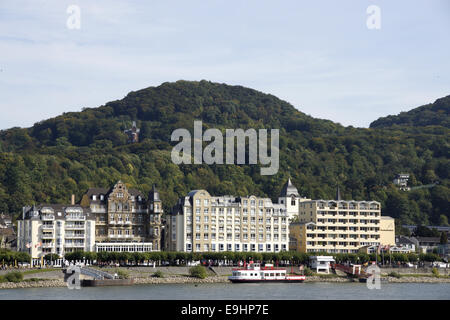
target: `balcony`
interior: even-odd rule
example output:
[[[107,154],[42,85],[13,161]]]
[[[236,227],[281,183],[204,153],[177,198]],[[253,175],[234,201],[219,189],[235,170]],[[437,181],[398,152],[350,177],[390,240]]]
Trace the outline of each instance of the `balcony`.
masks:
[[[52,231],[54,228],[54,226],[52,225],[45,225],[45,224],[41,226],[42,230],[48,230]]]
[[[65,227],[66,231],[67,229],[80,230],[84,230],[85,228],[85,226],[83,225],[76,225],[66,224]]]
[[[86,217],[84,216],[75,216],[67,215],[66,217],[66,221],[85,221],[86,219]]]
[[[83,243],[75,243],[71,242],[73,243],[65,243],[64,247],[65,246],[67,248],[84,248],[85,246],[85,244]]]
[[[74,238],[83,239],[85,238],[85,234],[80,234],[70,233],[66,233],[65,236],[65,238]]]
[[[54,238],[54,234],[52,233],[45,233],[41,234],[40,238],[43,239],[52,239]]]
[[[42,215],[41,218],[43,221],[54,221],[55,219],[56,218],[52,215]]]

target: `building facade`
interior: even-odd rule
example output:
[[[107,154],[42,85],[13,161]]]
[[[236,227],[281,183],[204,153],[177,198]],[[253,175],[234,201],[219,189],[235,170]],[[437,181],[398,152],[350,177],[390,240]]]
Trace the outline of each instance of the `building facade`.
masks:
[[[276,252],[289,250],[288,244],[289,238],[289,215],[284,204],[273,203],[271,199],[252,196],[245,197],[223,196],[212,196],[205,190],[194,190],[184,197],[180,198],[167,220],[166,250],[173,251],[198,252],[219,251],[250,252]],[[290,194],[286,195],[291,200]],[[279,197],[284,198],[283,194]]]
[[[378,246],[382,244],[381,219],[381,210],[380,203],[375,201],[312,200],[301,202],[299,206],[299,217],[298,222],[290,223],[290,246],[292,250],[303,252],[355,253],[361,248],[367,246]],[[384,236],[389,242],[392,237],[395,245],[394,231],[392,227],[388,230],[387,226]]]
[[[78,205],[67,205],[69,206],[51,204],[47,205],[43,205],[23,208],[22,216],[17,219],[18,224],[17,231],[17,247],[18,251],[24,251],[29,253],[33,259],[41,258],[47,254],[52,253],[62,256],[67,253],[77,251],[93,251],[95,243],[95,217],[89,210]]]
[[[119,181],[111,189],[101,188],[90,188],[84,196],[81,201],[82,206],[88,208],[96,218],[96,225],[95,236],[96,242],[95,247],[95,251],[124,251],[128,252],[141,251],[157,251],[161,250],[161,227],[162,203],[158,192],[154,185],[147,200],[142,193],[134,189],[128,189],[123,182]]]

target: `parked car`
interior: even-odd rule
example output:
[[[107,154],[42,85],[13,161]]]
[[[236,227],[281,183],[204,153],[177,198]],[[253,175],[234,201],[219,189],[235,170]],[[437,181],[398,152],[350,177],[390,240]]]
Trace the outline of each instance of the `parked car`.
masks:
[[[443,268],[447,268],[448,266],[449,265],[443,262],[433,262],[432,265],[432,267]]]

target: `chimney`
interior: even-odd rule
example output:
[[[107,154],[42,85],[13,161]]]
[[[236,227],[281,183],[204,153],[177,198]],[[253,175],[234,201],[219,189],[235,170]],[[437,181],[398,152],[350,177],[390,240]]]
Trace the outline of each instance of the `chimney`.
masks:
[[[76,195],[72,194],[71,199],[71,205],[75,205],[75,196]]]

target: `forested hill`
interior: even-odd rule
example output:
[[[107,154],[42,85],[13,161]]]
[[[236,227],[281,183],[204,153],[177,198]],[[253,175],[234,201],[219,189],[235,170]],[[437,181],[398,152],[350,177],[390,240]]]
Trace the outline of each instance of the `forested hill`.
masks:
[[[449,173],[450,167],[448,138],[450,129],[446,126],[434,126],[416,127],[406,130],[401,126],[368,129],[345,127],[328,120],[315,119],[299,111],[288,103],[273,96],[240,86],[232,86],[204,81],[196,82],[178,81],[129,93],[124,99],[107,103],[103,106],[69,113],[37,123],[32,128],[14,128],[0,132],[0,211],[19,213],[24,204],[51,202],[67,204],[73,192],[79,198],[90,187],[109,187],[119,179],[147,194],[154,183],[159,187],[166,211],[175,204],[177,198],[194,189],[205,188],[213,194],[264,195],[276,199],[284,182],[290,176],[302,195],[315,199],[334,199],[336,182],[339,181],[342,197],[355,200],[372,199],[382,202],[383,214],[393,216],[405,223],[445,224],[449,214]],[[256,128],[280,128],[280,172],[273,176],[261,176],[259,165],[176,165],[171,162],[170,153],[175,144],[170,141],[171,132],[178,128],[192,129],[195,118],[203,121],[204,131],[208,128]],[[400,191],[390,183],[399,172],[411,174],[411,185],[418,186],[439,182],[433,188],[421,188],[408,192]],[[123,131],[131,126],[133,120],[141,130],[139,143],[127,144],[127,137]]]
[[[434,103],[425,105],[406,112],[402,112],[397,115],[392,115],[380,118],[370,124],[370,128],[384,128],[394,126],[431,126],[435,125],[450,128],[450,95],[443,98],[437,99]]]

